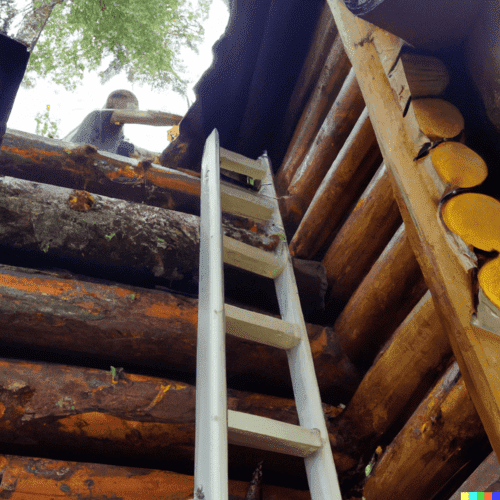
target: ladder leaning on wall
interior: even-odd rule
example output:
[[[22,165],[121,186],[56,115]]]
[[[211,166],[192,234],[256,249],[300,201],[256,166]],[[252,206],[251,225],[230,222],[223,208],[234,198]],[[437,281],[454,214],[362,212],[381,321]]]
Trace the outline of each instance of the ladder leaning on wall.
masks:
[[[199,307],[197,358],[195,462],[194,499],[228,500],[228,443],[304,457],[307,476],[312,500],[340,500],[341,496],[329,440],[310,348],[286,241],[281,241],[275,255],[222,236],[220,181],[221,158],[224,167],[262,181],[259,195],[272,201],[267,224],[274,225],[274,230],[284,234],[269,162],[266,155],[255,161],[219,148],[218,133],[215,129],[206,141],[202,163],[201,188]],[[300,425],[293,425],[258,416],[227,410],[225,346],[225,332],[286,350]],[[282,320],[224,304],[223,261],[274,279]]]

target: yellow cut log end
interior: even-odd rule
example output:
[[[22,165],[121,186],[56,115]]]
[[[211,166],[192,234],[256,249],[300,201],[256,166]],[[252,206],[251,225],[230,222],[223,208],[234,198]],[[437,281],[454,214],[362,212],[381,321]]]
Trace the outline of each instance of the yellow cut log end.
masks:
[[[452,198],[443,204],[442,213],[442,217],[444,222],[450,231],[460,236],[466,244],[471,245],[479,249],[486,251],[500,250],[500,202],[493,198],[483,194],[475,193],[464,193]]]
[[[413,107],[416,119],[422,132],[432,141],[436,141],[442,139],[450,139],[459,135],[464,128],[464,120],[462,115],[458,109],[450,103],[441,99],[433,98],[426,98],[422,99],[417,99],[413,101]]]
[[[440,178],[446,183],[455,186],[465,188],[477,186],[485,180],[488,174],[488,170],[485,162],[480,156],[462,143],[454,142],[445,142],[440,144],[435,148],[431,150],[431,157],[433,165]]]
[[[480,286],[488,298],[496,307],[500,309],[500,257],[498,257],[486,263],[480,270],[478,274],[478,281]]]

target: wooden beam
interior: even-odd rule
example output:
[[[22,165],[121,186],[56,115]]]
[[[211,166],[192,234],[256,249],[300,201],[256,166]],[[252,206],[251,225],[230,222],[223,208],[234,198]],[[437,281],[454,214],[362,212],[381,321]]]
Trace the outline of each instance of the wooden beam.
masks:
[[[75,498],[89,498],[89,492],[92,498],[118,498],[122,500],[142,500],[146,497],[150,500],[175,500],[191,498],[194,490],[194,477],[169,471],[91,463],[75,462],[25,456],[0,455],[0,472],[2,476],[2,492],[13,500],[26,500],[30,499],[41,500],[71,496]],[[265,500],[310,500],[309,492],[263,484],[262,489]],[[245,500],[248,488],[248,482],[229,480],[229,500]]]
[[[410,97],[405,75],[397,71],[389,81],[387,75],[398,55],[401,44],[399,39],[353,16],[339,0],[328,0],[345,47],[355,71],[368,108],[385,162],[390,170],[393,187],[411,243],[423,272],[474,404],[480,416],[494,450],[500,454],[500,376],[496,367],[490,365],[480,341],[480,333],[472,329],[470,322],[474,307],[471,276],[461,257],[461,250],[447,237],[446,232],[439,220],[437,206],[431,197],[432,181],[414,160],[423,145],[428,139],[420,131],[410,102],[408,113],[404,113]]]
[[[308,172],[313,178],[302,178],[302,187],[292,183],[289,189],[291,193],[286,202],[295,207],[294,213],[295,221],[300,215],[298,207],[308,207],[289,245],[291,255],[308,259],[313,258],[328,244],[332,241],[334,232],[364,189],[380,164],[380,154],[368,113],[365,109],[337,156],[319,185],[316,186],[313,171]]]
[[[54,257],[80,259],[83,253],[86,259],[96,263],[147,270],[155,276],[173,280],[185,280],[184,274],[198,273],[199,259],[199,220],[197,216],[185,214],[180,212],[126,202],[91,194],[85,191],[75,191],[3,176],[0,180],[0,206],[10,214],[10,223],[5,225],[0,236],[0,242],[18,248],[29,246]],[[253,246],[257,245],[273,269],[276,259],[272,251],[278,243],[280,235],[264,235],[256,225],[253,231],[246,229],[226,215],[223,219],[223,232],[234,259],[245,262],[255,254]],[[253,253],[249,255],[247,251],[250,247]]]
[[[401,218],[398,207],[393,194],[389,176],[386,167],[382,164],[330,246],[322,261],[326,269],[328,284],[331,288],[328,301],[333,300],[347,302],[384,249],[398,228],[401,224]]]
[[[338,336],[347,355],[355,362],[369,366],[377,354],[380,348],[423,296],[427,289],[407,236],[403,224],[398,230],[353,295],[336,321],[334,326],[334,330]]]
[[[23,447],[31,453],[40,454],[50,447],[53,456],[62,455],[76,459],[82,455],[103,457],[110,461],[120,459],[143,461],[155,459],[185,469],[191,466],[194,460],[196,391],[194,386],[169,379],[138,375],[116,367],[105,370],[57,364],[0,359],[3,393],[1,406],[0,439],[3,449],[16,450],[16,446]],[[248,431],[255,430],[255,422],[263,419],[270,420],[268,427],[260,430],[278,439],[285,435],[289,446],[297,446],[297,456],[304,456],[304,451],[322,446],[318,431],[302,428],[297,431],[298,417],[294,400],[260,394],[229,390],[227,401],[229,411],[229,425],[233,427],[234,444],[243,444]],[[289,475],[299,474],[305,479],[304,461],[284,459],[271,461],[272,454],[260,453],[268,471]],[[249,453],[230,460],[230,466],[236,469],[253,467],[255,455]],[[324,417],[332,417],[340,413],[340,409],[325,404]],[[292,433],[295,428],[295,437],[305,437],[303,445],[293,443]],[[29,399],[19,397],[20,390],[30,394]],[[260,449],[277,452],[280,447]],[[287,470],[287,463],[293,465],[293,472]]]
[[[350,70],[350,62],[344,50],[341,38],[337,36],[331,48],[316,86],[300,118],[283,161],[276,175],[275,182],[280,194],[284,194],[297,170],[300,166],[322,124],[339,93]]]
[[[452,356],[451,348],[447,337],[442,328],[430,294],[428,291],[395,332],[386,348],[366,375],[343,413],[335,420],[334,425],[342,439],[341,451],[359,459],[367,450],[376,448],[382,437],[403,414],[411,414],[442,372]]]
[[[284,223],[286,228],[296,229],[323,179],[364,109],[364,102],[353,70],[351,70],[331,108],[308,151],[294,175],[288,187],[288,191],[291,196],[285,198],[286,209],[284,216]]]
[[[432,498],[457,471],[471,460],[471,449],[479,442],[486,439],[485,432],[455,362],[432,390],[385,451],[368,478],[363,493],[364,497],[374,500],[404,498],[408,500],[420,500],[424,498]]]
[[[84,189],[96,194],[167,208],[181,212],[199,215],[200,197],[200,177],[194,172],[183,172],[158,165],[101,151],[92,146],[75,147],[74,144],[42,137],[27,133],[9,129],[4,138],[3,146],[0,152],[0,173],[5,176],[10,176],[36,182],[74,189]],[[221,187],[222,210],[258,220],[267,220],[272,210],[273,204],[249,191],[223,181]]]
[[[118,366],[127,365],[168,366],[169,370],[186,374],[195,374],[198,300],[180,295],[111,283],[95,283],[72,278],[71,274],[64,272],[37,271],[0,265],[0,340],[4,346],[14,343],[36,349],[64,351],[87,357],[105,356]],[[263,386],[281,388],[282,394],[292,394],[286,354],[275,348],[228,335],[226,339],[227,351],[227,370],[230,388],[233,383],[246,390],[255,390]],[[312,324],[306,324],[321,392],[328,401],[333,395],[338,402],[350,398],[362,378],[342,351],[332,329]],[[227,328],[232,329],[231,319],[238,319],[230,312]]]
[[[341,46],[341,41],[336,28],[331,11],[326,1],[324,1],[324,5],[316,27],[314,31],[314,36],[309,48],[308,53],[300,74],[297,80],[283,120],[283,124],[277,132],[277,139],[279,143],[286,142],[285,147],[286,147],[303,112],[306,106],[308,101],[317,88],[321,76],[328,64],[328,59],[330,51],[337,38]],[[348,60],[344,52],[344,59],[348,65]]]
[[[183,117],[179,115],[160,111],[146,110],[115,110],[111,116],[110,120],[112,123],[123,124],[140,124],[156,126],[171,126],[179,124]]]

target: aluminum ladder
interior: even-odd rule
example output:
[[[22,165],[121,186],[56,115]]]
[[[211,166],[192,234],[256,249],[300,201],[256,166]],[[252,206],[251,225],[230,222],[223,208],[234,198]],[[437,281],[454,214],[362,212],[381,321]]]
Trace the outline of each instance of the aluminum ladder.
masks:
[[[215,128],[206,142],[202,160],[201,183],[199,314],[198,320],[194,499],[228,500],[228,443],[304,457],[307,476],[312,500],[342,500],[330,445],[309,343],[274,187],[270,165],[266,155],[255,161],[219,148],[218,132]],[[294,425],[227,409],[225,333],[238,336],[286,350],[300,425]],[[221,162],[224,169],[239,172],[261,181],[261,189],[257,195],[241,188],[250,200],[248,211],[264,211],[267,224],[274,224],[273,231],[283,235],[275,254],[261,250],[222,235],[220,170]],[[223,261],[274,279],[282,320],[242,309],[224,303]],[[238,211],[238,206],[232,206],[224,188],[222,206],[227,211]]]

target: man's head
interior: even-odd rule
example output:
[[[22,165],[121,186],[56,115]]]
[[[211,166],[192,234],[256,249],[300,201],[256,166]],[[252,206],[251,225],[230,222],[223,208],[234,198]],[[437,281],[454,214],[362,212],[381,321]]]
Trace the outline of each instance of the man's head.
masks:
[[[106,109],[138,109],[139,107],[138,99],[136,97],[132,92],[126,90],[120,89],[112,92],[108,97],[104,107]]]

